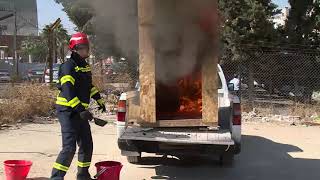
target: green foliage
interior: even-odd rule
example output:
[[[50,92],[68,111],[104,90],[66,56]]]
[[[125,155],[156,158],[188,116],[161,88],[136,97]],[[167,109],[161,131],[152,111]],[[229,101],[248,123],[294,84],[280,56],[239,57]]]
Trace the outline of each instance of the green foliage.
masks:
[[[71,21],[77,26],[77,30],[80,31],[85,32],[89,34],[91,34],[91,27],[90,21],[94,15],[94,11],[93,10],[89,5],[86,0],[55,0],[55,2],[62,4],[64,8],[64,10],[67,14]]]
[[[22,48],[22,53],[26,56],[31,55],[36,62],[46,62],[47,57],[48,53],[48,45],[49,33],[49,29],[51,25],[46,25],[43,30],[41,35],[38,37],[30,37],[24,41],[23,41],[21,46]],[[68,42],[69,38],[69,36],[66,29],[61,25],[59,25],[54,31],[54,39],[56,51],[60,52],[60,55],[63,60],[64,55],[63,51],[64,47]]]
[[[58,46],[63,44],[68,43],[69,37],[67,30],[64,28],[62,24],[61,24],[53,31],[55,40],[56,41]],[[49,30],[52,24],[48,25],[46,25],[43,30],[42,33],[42,37],[46,40],[44,41],[48,42],[49,36]]]
[[[21,47],[22,45],[22,53],[26,56],[31,55],[33,58],[34,59],[39,62],[45,62],[47,54],[48,54],[48,50],[46,42],[40,37],[41,38],[33,38],[29,37],[29,38],[23,41]]]
[[[310,46],[313,45],[319,45],[319,41],[320,13],[320,1],[308,0],[299,1],[297,0],[289,0],[290,5],[291,7],[289,15],[284,31],[287,39],[283,40],[289,44],[293,44],[290,46],[296,47],[302,45]]]
[[[233,54],[232,61],[239,61],[242,59],[246,52],[247,45],[258,46],[262,46],[268,43],[277,41],[277,32],[272,21],[272,17],[279,12],[276,5],[271,2],[271,0],[230,0],[226,1],[224,0],[220,0],[219,5],[222,16],[225,21],[223,25],[222,36],[222,40],[225,51],[229,51]]]
[[[54,58],[58,58],[57,54],[59,54],[61,59],[63,60],[65,56],[64,49],[66,44],[67,46],[68,42],[69,38],[70,40],[67,30],[63,27],[64,26],[60,24],[55,30],[54,28],[53,34],[54,40],[53,38],[54,50],[56,53],[56,57]],[[42,36],[45,42],[48,44],[49,36],[49,30],[52,24],[48,25],[46,25],[43,30]]]

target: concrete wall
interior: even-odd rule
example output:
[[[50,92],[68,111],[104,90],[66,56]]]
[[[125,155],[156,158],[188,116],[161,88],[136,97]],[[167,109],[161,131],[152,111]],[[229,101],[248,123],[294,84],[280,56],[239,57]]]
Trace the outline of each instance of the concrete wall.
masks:
[[[17,11],[17,15],[18,35],[22,35],[27,36],[31,35],[35,36],[38,35],[38,21],[37,8],[37,4],[36,0],[0,0],[0,17],[1,17],[11,13],[3,10],[8,10],[13,9],[13,2],[15,2]],[[14,30],[14,18],[12,17],[5,20],[1,21],[0,22],[0,26],[5,27],[6,27],[6,30],[0,30],[0,35],[12,35]]]

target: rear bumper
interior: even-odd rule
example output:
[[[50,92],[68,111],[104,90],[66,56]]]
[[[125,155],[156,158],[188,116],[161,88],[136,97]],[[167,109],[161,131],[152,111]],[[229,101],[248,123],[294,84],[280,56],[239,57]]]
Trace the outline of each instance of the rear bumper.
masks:
[[[234,142],[229,131],[208,131],[210,132],[202,131],[198,131],[190,129],[186,130],[162,129],[154,129],[128,128],[121,134],[118,140],[118,145],[122,152],[136,152],[140,153],[142,152],[162,154],[179,155],[204,155],[223,154],[227,153],[238,154],[240,151],[240,145]]]
[[[139,153],[144,152],[149,153],[166,154],[178,156],[180,155],[187,156],[185,155],[196,156],[211,155],[232,154],[236,154],[240,153],[240,146],[236,145],[217,145],[199,144],[195,144],[173,143],[175,144],[153,141],[138,141],[132,140],[118,139],[118,145],[121,151],[128,152],[137,152]]]
[[[235,143],[229,130],[223,130],[215,131],[203,130],[201,131],[197,129],[193,128],[162,128],[158,129],[150,128],[128,127],[120,137],[120,139],[130,140],[137,141],[146,141],[159,142],[175,144],[196,144],[219,145],[234,145]]]

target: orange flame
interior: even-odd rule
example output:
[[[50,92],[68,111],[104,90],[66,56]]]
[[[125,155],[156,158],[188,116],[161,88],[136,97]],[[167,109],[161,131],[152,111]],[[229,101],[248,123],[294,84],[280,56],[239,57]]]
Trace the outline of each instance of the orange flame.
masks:
[[[201,73],[196,73],[198,74],[190,75],[178,81],[178,84],[180,97],[179,101],[180,105],[179,112],[182,113],[190,113],[201,114],[202,112],[202,86]]]

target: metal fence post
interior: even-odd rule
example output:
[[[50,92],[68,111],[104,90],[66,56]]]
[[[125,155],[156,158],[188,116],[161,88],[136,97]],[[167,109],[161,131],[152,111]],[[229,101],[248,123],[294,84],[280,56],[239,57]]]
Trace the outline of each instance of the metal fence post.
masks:
[[[272,82],[273,78],[272,77],[273,73],[272,68],[272,64],[269,64],[270,67],[267,69],[269,69],[268,73],[269,71],[269,75],[267,75],[269,80],[269,94],[270,108],[273,113],[274,110],[274,106],[272,102],[273,86],[273,80]]]

